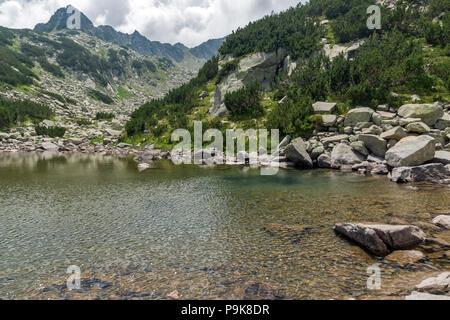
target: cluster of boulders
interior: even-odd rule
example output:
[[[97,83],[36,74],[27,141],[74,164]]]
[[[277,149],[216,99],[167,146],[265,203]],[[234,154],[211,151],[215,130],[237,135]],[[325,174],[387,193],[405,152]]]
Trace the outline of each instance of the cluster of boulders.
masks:
[[[444,105],[440,103],[430,104],[408,104],[403,106],[397,111],[382,105],[375,110],[365,107],[356,108],[348,112],[347,116],[337,116],[332,114],[336,107],[335,103],[318,102],[313,105],[315,113],[322,116],[322,125],[308,141],[298,138],[291,142],[288,136],[280,147],[280,153],[290,165],[302,168],[329,168],[340,169],[344,171],[357,171],[363,174],[389,174],[392,180],[398,182],[407,182],[426,181],[438,183],[450,184],[450,105]]]

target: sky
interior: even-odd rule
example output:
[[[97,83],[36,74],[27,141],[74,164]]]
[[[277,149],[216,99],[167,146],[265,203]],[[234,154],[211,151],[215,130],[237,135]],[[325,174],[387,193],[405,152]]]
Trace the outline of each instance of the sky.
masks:
[[[116,30],[128,33],[132,33],[136,30],[150,39],[174,44],[180,42],[190,47],[195,46],[209,39],[219,38],[227,35],[239,27],[245,26],[248,22],[256,20],[273,11],[278,12],[297,5],[300,0],[0,0],[0,25],[11,28],[32,28],[38,23],[47,22],[51,16],[58,8],[65,7],[70,4],[81,11],[96,25],[112,25]]]

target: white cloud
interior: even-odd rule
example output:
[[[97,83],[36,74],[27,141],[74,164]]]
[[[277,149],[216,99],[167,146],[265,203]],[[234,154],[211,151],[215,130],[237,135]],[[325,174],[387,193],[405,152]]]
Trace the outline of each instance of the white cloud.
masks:
[[[120,31],[130,33],[137,30],[152,40],[172,43],[181,42],[189,46],[195,46],[208,39],[222,37],[239,27],[245,26],[249,22],[262,17],[272,11],[280,11],[296,5],[300,0],[152,0],[17,0],[0,0],[0,25],[13,28],[33,28],[37,23],[46,22],[57,9],[71,4],[86,14],[96,25],[103,24],[111,25]]]

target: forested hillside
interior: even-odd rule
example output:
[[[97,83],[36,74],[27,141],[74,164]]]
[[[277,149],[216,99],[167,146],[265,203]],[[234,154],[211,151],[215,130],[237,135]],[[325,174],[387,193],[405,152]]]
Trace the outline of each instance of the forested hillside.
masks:
[[[223,128],[228,126],[208,114],[209,98],[221,80],[236,69],[241,58],[256,52],[271,52],[280,49],[287,49],[291,57],[299,63],[296,70],[290,77],[280,73],[272,92],[264,93],[244,88],[224,99],[234,106],[227,106],[230,113],[225,119],[234,126],[278,128],[285,134],[308,136],[314,129],[318,119],[312,115],[312,102],[328,100],[338,102],[338,113],[345,113],[350,109],[359,105],[374,107],[380,104],[387,104],[394,109],[411,99],[411,95],[420,95],[422,102],[449,101],[450,80],[449,76],[450,64],[450,1],[430,0],[426,1],[408,0],[395,1],[395,6],[389,2],[381,6],[382,20],[382,30],[369,30],[367,26],[367,8],[376,2],[371,0],[312,0],[306,5],[301,4],[284,12],[268,16],[232,33],[219,50],[221,58],[231,56],[232,60],[218,68],[219,58],[212,59],[191,83],[171,92],[164,99],[151,101],[135,112],[127,126],[128,137],[136,137],[168,143],[170,130],[181,127],[190,127],[193,120],[203,120],[206,124],[213,123]],[[338,44],[350,42],[364,38],[364,44],[350,56],[340,55],[332,60],[322,49],[326,43],[330,48]],[[248,107],[248,101],[253,101],[254,107]],[[248,99],[252,93],[257,99]],[[277,102],[285,97],[282,104]]]

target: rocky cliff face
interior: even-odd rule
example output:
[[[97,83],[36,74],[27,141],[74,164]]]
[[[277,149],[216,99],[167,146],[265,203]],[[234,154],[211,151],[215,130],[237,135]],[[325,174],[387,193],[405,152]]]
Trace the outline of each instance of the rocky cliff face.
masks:
[[[228,112],[224,103],[225,94],[241,89],[246,85],[254,82],[258,82],[266,92],[271,90],[276,77],[280,70],[284,70],[288,71],[293,68],[293,64],[290,59],[286,50],[281,49],[276,52],[266,53],[262,52],[258,52],[245,57],[240,60],[236,69],[229,74],[217,85],[214,97],[214,104],[209,113],[214,116],[225,116]],[[225,56],[220,59],[219,66],[219,70],[223,68],[225,64],[229,63],[234,59],[230,56]]]

